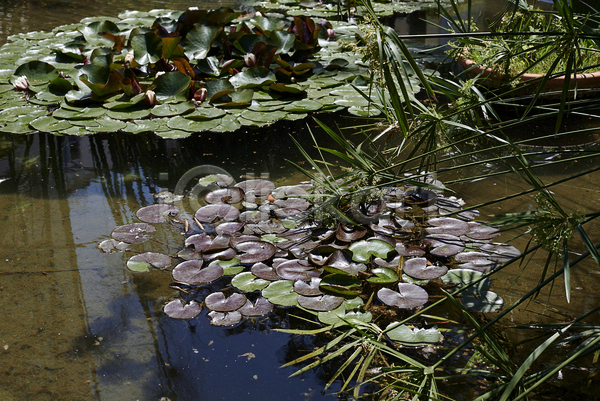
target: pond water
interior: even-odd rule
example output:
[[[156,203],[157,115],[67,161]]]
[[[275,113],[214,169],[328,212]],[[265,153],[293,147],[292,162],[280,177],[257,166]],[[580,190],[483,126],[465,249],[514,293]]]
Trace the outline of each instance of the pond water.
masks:
[[[288,166],[286,160],[303,161],[287,134],[308,145],[311,141],[305,123],[280,122],[260,131],[242,131],[232,134],[202,134],[179,140],[164,140],[152,135],[105,134],[78,138],[47,135],[0,135],[0,299],[3,313],[0,328],[0,400],[159,400],[164,397],[174,400],[306,400],[337,399],[334,395],[320,394],[329,377],[326,371],[310,371],[299,377],[287,378],[296,368],[278,368],[314,346],[311,338],[293,336],[269,330],[289,323],[283,314],[253,321],[229,330],[210,326],[206,311],[191,321],[170,320],[161,310],[166,300],[179,294],[167,286],[171,281],[170,273],[157,270],[147,274],[136,274],[126,270],[124,254],[103,254],[95,247],[99,241],[108,237],[115,226],[136,221],[134,214],[139,207],[157,202],[154,195],[164,189],[173,190],[180,176],[193,167],[208,164],[224,168],[237,178],[265,175],[282,185],[304,179]],[[115,15],[123,9],[186,8],[190,1],[105,1],[82,5],[80,1],[58,0],[54,1],[4,1],[0,3],[0,44],[8,34],[36,30],[46,30],[94,15]],[[543,296],[510,316],[511,322],[556,322],[575,316],[597,303],[600,292],[600,268],[587,262],[574,271],[572,303],[567,304],[559,288],[549,300]],[[596,210],[600,196],[600,176],[597,172],[552,188],[558,199],[570,208],[586,212]],[[496,277],[495,289],[510,304],[536,281],[543,261],[539,256],[523,271],[515,265]],[[470,205],[527,188],[525,184],[493,178],[465,184],[451,186]],[[544,180],[550,182],[594,165],[598,160],[538,171]],[[522,210],[523,204],[534,205],[530,197],[524,196],[503,204],[501,209],[481,208],[482,218],[489,214]],[[177,246],[182,238],[166,229],[157,236],[160,241]],[[482,172],[502,168],[500,163],[476,166]],[[591,238],[600,238],[598,223],[588,228]],[[330,122],[347,120],[342,116],[332,116]],[[406,20],[392,22],[400,29]],[[524,239],[514,244],[523,250]],[[521,333],[511,334],[517,342]],[[457,177],[439,176],[448,181]]]

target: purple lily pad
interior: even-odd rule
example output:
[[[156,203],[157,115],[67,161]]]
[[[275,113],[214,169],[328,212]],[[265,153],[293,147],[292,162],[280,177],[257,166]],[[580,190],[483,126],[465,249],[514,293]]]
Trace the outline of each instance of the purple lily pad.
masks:
[[[235,184],[234,188],[235,187],[241,188],[247,195],[247,200],[251,197],[255,197],[259,199],[266,199],[271,192],[276,187],[274,183],[270,181],[266,180],[258,179],[251,179]]]
[[[239,243],[234,247],[239,251],[244,253],[240,256],[241,263],[248,264],[252,264],[270,259],[274,255],[277,250],[275,246],[267,242],[259,241],[248,241],[246,242]]]
[[[185,243],[186,246],[192,246],[196,252],[201,252],[206,250],[210,247],[212,240],[209,236],[203,233],[199,233],[201,234],[196,234],[186,238]]]
[[[184,304],[179,298],[168,303],[164,307],[164,311],[167,316],[177,319],[190,319],[196,317],[202,310],[201,304],[194,300],[191,300],[188,304]]]
[[[462,252],[455,255],[454,258],[457,262],[461,263],[468,262],[480,259],[486,259],[489,255],[489,254],[481,252],[476,252],[472,251],[470,252]]]
[[[211,319],[211,325],[216,326],[223,327],[227,327],[234,326],[239,323],[240,323],[242,319],[242,315],[239,311],[235,311],[223,313],[223,312],[212,311],[207,314]]]
[[[240,188],[232,187],[234,188],[222,188],[214,190],[208,193],[205,198],[206,202],[213,204],[223,203],[226,204],[232,204],[240,202],[244,199],[244,191]]]
[[[262,221],[268,221],[270,218],[269,214],[259,210],[250,210],[242,212],[239,216],[239,220],[244,223],[251,224],[256,224]]]
[[[260,296],[253,304],[249,299],[238,311],[244,316],[251,317],[255,317],[267,315],[273,311],[274,305],[265,298]]]
[[[215,230],[218,235],[226,234],[227,235],[233,235],[240,231],[244,226],[244,223],[240,222],[224,222],[216,226]]]
[[[296,185],[292,186],[284,186],[278,187],[272,190],[272,195],[277,199],[282,199],[293,196],[304,196],[308,194],[307,190],[311,189],[313,187],[310,185]]]
[[[407,283],[398,283],[398,292],[392,290],[388,288],[382,288],[378,291],[377,295],[380,301],[389,306],[397,307],[403,309],[411,309],[425,304],[428,300],[428,294],[424,289],[416,285]]]
[[[285,232],[287,229],[278,221],[264,220],[266,221],[261,221],[255,224],[247,224],[247,228],[253,232],[260,235],[267,234],[277,234]]]
[[[178,264],[173,270],[172,275],[174,280],[178,282],[190,285],[203,285],[214,281],[223,276],[223,268],[217,264],[203,268],[203,260],[190,260]]]
[[[459,265],[458,268],[462,269],[466,269],[478,271],[486,274],[490,272],[500,266],[500,262],[492,260],[482,259],[476,259]]]
[[[236,251],[233,249],[229,248],[227,249],[226,249],[210,253],[206,252],[202,254],[202,258],[205,260],[212,260],[216,259],[223,260],[230,260],[236,257],[237,255]]]
[[[426,222],[432,227],[427,227],[425,230],[430,234],[448,234],[458,236],[466,234],[469,230],[469,226],[467,222],[455,218],[447,217],[431,218]]]
[[[344,299],[343,297],[338,297],[338,296],[323,294],[325,295],[313,296],[308,296],[298,295],[298,304],[303,307],[311,310],[323,312],[327,312],[332,310],[338,307],[343,303]]]
[[[152,233],[156,231],[155,227],[149,224],[145,223],[132,223],[130,224],[124,225],[116,227],[112,232],[111,235],[114,239],[131,244],[136,243],[141,243],[149,240],[153,237],[147,233]]]
[[[226,221],[233,221],[237,219],[240,215],[239,210],[232,206],[227,204],[211,204],[200,208],[196,211],[195,216],[198,221],[210,223],[218,219],[222,219]]]
[[[404,273],[414,278],[422,280],[430,280],[438,278],[444,275],[448,270],[446,266],[439,266],[428,264],[427,258],[413,258],[405,261],[403,269]]]
[[[357,226],[348,226],[343,224],[339,224],[336,233],[336,238],[343,242],[353,242],[365,236],[367,232],[366,228],[361,226],[355,227]]]
[[[273,281],[281,280],[281,277],[278,276],[274,268],[265,264],[260,262],[254,264],[251,268],[251,273],[258,277],[266,280]]]
[[[296,281],[294,284],[294,291],[299,294],[305,296],[314,296],[323,294],[323,292],[319,289],[319,285],[321,281],[321,279],[317,277],[312,277],[309,283],[301,280]]]
[[[136,216],[142,221],[148,223],[163,223],[168,221],[170,217],[176,217],[180,211],[178,207],[172,205],[164,204],[154,204],[141,208],[136,212]]]
[[[303,264],[298,260],[290,260],[280,264],[276,267],[276,271],[278,275],[282,278],[286,280],[290,280],[294,281],[298,280],[309,281],[313,277],[318,277],[321,272],[317,270],[314,270],[312,266]]]
[[[171,265],[171,257],[167,255],[160,253],[150,252],[146,252],[136,255],[132,256],[127,262],[127,266],[130,270],[138,272],[148,272],[151,266],[158,268],[165,268]]]
[[[210,294],[206,297],[204,302],[207,308],[213,311],[220,312],[229,312],[237,310],[245,304],[247,299],[245,295],[238,293],[234,293],[227,298],[223,292],[216,292]]]
[[[500,235],[498,228],[490,226],[476,222],[468,222],[469,230],[466,234],[469,238],[477,239],[480,240],[484,240],[491,239]]]
[[[464,242],[458,237],[453,235],[447,234],[432,234],[424,237],[423,242],[431,245],[434,248],[429,252],[433,255],[446,257],[455,255],[458,253],[463,251],[465,247]]]
[[[305,211],[311,207],[311,203],[304,199],[298,198],[290,198],[282,200],[280,199],[275,201],[273,204],[283,209],[288,208],[292,209],[296,209],[300,211]]]
[[[500,262],[505,262],[521,255],[521,253],[518,249],[513,246],[507,244],[501,243],[489,243],[481,246],[480,250],[491,253],[490,254],[487,259],[494,260]]]
[[[397,251],[400,256],[409,257],[418,257],[422,256],[426,253],[425,250],[419,247],[413,246],[406,247],[405,245],[400,242],[398,242],[395,246],[396,251]]]

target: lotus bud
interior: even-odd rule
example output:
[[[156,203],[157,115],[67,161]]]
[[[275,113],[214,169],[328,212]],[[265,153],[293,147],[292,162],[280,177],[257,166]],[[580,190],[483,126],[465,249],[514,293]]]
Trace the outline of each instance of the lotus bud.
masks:
[[[125,56],[124,63],[126,67],[130,67],[134,60],[134,55],[131,53],[129,53]]]
[[[29,89],[30,83],[27,77],[25,76],[21,76],[16,79],[13,84],[15,88],[22,91],[26,91]]]
[[[327,36],[328,40],[334,40],[336,36],[336,34],[334,30],[330,28],[325,32],[327,32]]]
[[[156,93],[151,90],[147,90],[145,95],[144,102],[147,106],[152,107],[155,105],[156,101]]]
[[[207,89],[205,88],[199,88],[194,94],[194,100],[196,100],[198,102],[202,102],[206,100],[207,94]]]
[[[164,74],[165,74],[165,71],[158,71],[155,75],[155,79],[159,77]]]
[[[244,62],[246,67],[254,67],[256,64],[256,57],[253,53],[249,53],[245,55],[244,56]]]
[[[256,17],[262,17],[262,12],[261,14],[258,10],[255,14]]]

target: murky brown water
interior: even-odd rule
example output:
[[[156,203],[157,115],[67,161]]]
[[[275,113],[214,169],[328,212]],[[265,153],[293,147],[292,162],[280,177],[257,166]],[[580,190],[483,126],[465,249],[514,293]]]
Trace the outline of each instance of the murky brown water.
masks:
[[[99,240],[107,238],[114,226],[134,221],[134,212],[142,205],[154,203],[153,194],[164,188],[173,189],[178,178],[191,167],[213,163],[236,175],[268,173],[272,179],[280,179],[282,184],[300,179],[286,164],[285,158],[301,161],[292,144],[280,133],[297,131],[297,137],[308,143],[302,124],[294,125],[281,123],[267,133],[245,132],[234,135],[198,136],[187,140],[169,141],[149,136],[101,135],[82,138],[56,137],[49,135],[0,135],[0,303],[2,310],[0,329],[0,400],[158,400],[162,397],[184,400],[200,399],[315,400],[329,398],[319,394],[326,378],[310,372],[299,379],[286,378],[294,369],[277,369],[294,355],[297,340],[283,334],[269,331],[263,322],[252,329],[223,330],[210,327],[205,315],[193,324],[165,318],[161,310],[164,300],[177,294],[168,288],[169,274],[161,271],[140,275],[126,271],[122,254],[106,255],[95,249]],[[115,15],[124,9],[185,8],[193,4],[182,1],[116,1],[90,2],[62,0],[58,1],[0,1],[0,44],[8,34],[36,30],[45,30],[95,15]],[[533,321],[554,322],[575,316],[598,302],[600,291],[600,268],[589,261],[574,268],[571,303],[567,304],[559,281],[550,299],[544,294],[509,317],[517,323]],[[600,200],[600,173],[595,173],[552,188],[559,200],[572,210],[596,211]],[[512,266],[497,277],[494,288],[511,304],[536,282],[544,260],[541,254],[523,268]],[[488,179],[451,187],[471,205],[527,187],[523,182]],[[481,208],[482,218],[489,214],[522,210],[523,204],[534,206],[530,196],[523,196],[496,208]],[[564,167],[540,170],[539,174],[549,183],[584,168],[580,162]],[[165,229],[158,239],[177,245],[180,240],[174,232]],[[600,239],[600,226],[596,223],[586,228],[594,241]],[[477,167],[484,171],[500,167],[492,165]],[[514,244],[523,250],[526,241],[518,240]],[[440,176],[441,180],[457,178]]]

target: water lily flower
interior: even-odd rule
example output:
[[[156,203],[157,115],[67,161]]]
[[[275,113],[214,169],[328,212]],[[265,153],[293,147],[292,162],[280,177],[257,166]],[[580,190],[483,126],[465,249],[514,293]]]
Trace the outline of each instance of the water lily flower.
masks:
[[[134,55],[132,53],[128,53],[125,57],[124,62],[125,66],[130,67],[134,60]]]
[[[254,67],[256,64],[256,57],[253,53],[249,53],[245,55],[244,56],[244,62],[246,67]]]
[[[332,40],[335,39],[336,34],[334,30],[332,29],[327,29],[327,34],[328,40]]]
[[[256,17],[262,17],[262,12],[261,14],[258,10],[255,14]]]
[[[205,88],[199,88],[194,94],[194,99],[199,102],[203,102],[206,98],[207,94],[207,89]]]
[[[155,105],[156,101],[156,96],[155,92],[151,90],[147,90],[145,95],[144,102],[147,106],[152,107]]]
[[[25,76],[21,76],[16,79],[13,84],[15,88],[19,90],[26,91],[29,89],[30,83],[27,77]]]

